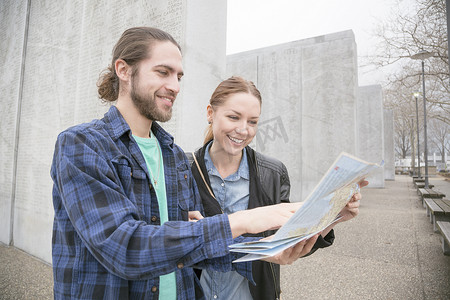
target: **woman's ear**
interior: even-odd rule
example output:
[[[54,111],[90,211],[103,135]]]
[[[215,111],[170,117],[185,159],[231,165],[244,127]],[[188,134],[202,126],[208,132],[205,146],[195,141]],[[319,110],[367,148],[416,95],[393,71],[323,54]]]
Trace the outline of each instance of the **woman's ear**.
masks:
[[[209,104],[208,103],[207,110],[207,120],[209,124],[211,124],[213,119],[213,114],[214,112],[212,106]]]

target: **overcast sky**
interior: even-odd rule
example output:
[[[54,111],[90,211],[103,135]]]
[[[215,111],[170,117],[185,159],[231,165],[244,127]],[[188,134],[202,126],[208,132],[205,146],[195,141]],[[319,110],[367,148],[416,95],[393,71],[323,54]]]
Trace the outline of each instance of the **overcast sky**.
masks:
[[[227,54],[231,54],[254,49],[327,34],[351,29],[354,33],[358,51],[358,62],[361,63],[361,57],[370,54],[375,46],[375,40],[372,35],[378,23],[386,19],[397,0],[379,0],[375,1],[363,0],[227,0]],[[369,72],[365,69],[359,71],[359,85],[378,84],[383,75],[383,71]],[[411,2],[411,0],[404,0],[403,2]]]

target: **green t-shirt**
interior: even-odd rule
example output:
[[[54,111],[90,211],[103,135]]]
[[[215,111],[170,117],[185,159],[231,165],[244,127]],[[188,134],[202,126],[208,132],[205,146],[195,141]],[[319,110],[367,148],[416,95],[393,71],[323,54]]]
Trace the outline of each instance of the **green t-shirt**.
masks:
[[[133,135],[144,157],[151,179],[152,184],[156,193],[159,209],[161,225],[167,221],[168,221],[168,214],[166,192],[163,159],[161,150],[158,141],[151,131],[151,138],[143,138]],[[160,276],[159,299],[162,300],[176,299],[176,274],[174,272]]]

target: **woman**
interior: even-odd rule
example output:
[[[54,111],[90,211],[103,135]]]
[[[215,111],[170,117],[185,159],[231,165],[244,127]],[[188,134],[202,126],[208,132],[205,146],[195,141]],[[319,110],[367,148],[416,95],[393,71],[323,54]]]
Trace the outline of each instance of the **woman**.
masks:
[[[224,213],[230,214],[237,211],[289,201],[290,186],[289,177],[285,165],[278,160],[264,155],[255,151],[248,146],[256,134],[261,110],[262,99],[258,90],[252,82],[239,77],[232,77],[220,83],[214,92],[207,108],[207,117],[209,125],[203,147],[196,151],[193,158],[192,170],[198,186],[206,216]],[[207,299],[280,299],[280,267],[276,263],[278,258],[274,257],[263,261],[252,261],[252,274],[256,285],[252,284],[237,271],[232,271],[225,273],[203,270],[200,281]],[[326,247],[332,244],[334,239],[333,224],[322,232],[309,255],[319,248]],[[341,213],[344,217],[339,221],[347,221],[358,214],[360,194],[356,194],[353,199]],[[271,236],[274,232],[266,231],[258,238]]]

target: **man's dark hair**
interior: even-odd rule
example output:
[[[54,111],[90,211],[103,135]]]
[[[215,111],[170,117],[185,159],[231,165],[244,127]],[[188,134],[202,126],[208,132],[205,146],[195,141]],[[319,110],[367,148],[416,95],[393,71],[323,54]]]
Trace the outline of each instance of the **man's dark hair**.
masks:
[[[119,79],[115,71],[115,63],[117,59],[123,59],[132,69],[133,74],[136,74],[138,63],[147,58],[151,55],[151,46],[156,42],[161,42],[168,41],[173,43],[181,52],[181,47],[170,34],[159,29],[150,27],[135,27],[126,30],[122,35],[116,44],[113,49],[113,55],[111,65],[102,73],[98,82],[98,93],[100,98],[111,102],[117,100],[119,93]]]

